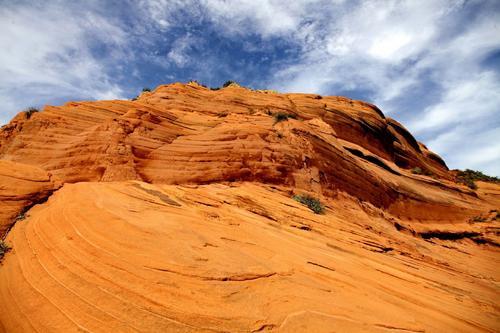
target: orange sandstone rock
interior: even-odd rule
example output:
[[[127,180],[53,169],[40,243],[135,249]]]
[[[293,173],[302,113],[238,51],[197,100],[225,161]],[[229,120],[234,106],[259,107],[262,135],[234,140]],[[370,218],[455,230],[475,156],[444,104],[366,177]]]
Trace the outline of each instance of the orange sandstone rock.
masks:
[[[49,174],[41,169],[33,166],[2,160],[0,160],[0,239],[4,236],[8,230],[18,217],[29,207],[47,198],[56,187]],[[24,219],[24,216],[19,217]]]
[[[384,217],[384,211],[368,206],[361,206],[348,197],[321,198],[327,212],[319,216],[290,198],[289,188],[250,183],[201,185],[197,186],[157,185],[129,181],[123,182],[67,184],[53,195],[46,204],[35,206],[26,220],[14,226],[6,240],[15,249],[6,256],[0,270],[0,309],[0,321],[5,332],[32,331],[155,332],[250,332],[267,330],[281,332],[326,332],[334,330],[358,332],[386,332],[392,330],[419,332],[452,332],[495,331],[498,327],[498,251],[488,246],[480,246],[467,239],[460,241],[426,241],[395,229]]]
[[[183,332],[319,332],[342,331],[367,332],[407,331],[412,332],[498,332],[498,245],[499,185],[479,182],[477,192],[455,182],[444,161],[412,136],[400,123],[387,117],[374,105],[341,97],[254,91],[234,85],[215,91],[193,84],[175,83],[144,93],[135,101],[71,102],[59,107],[49,106],[29,117],[22,112],[0,130],[0,235],[8,231],[18,215],[28,209],[24,220],[14,225],[4,240],[12,248],[0,266],[0,331]],[[291,198],[296,194],[308,194],[318,198],[325,207],[325,214],[317,215]],[[410,172],[417,166],[424,174]]]
[[[140,180],[149,182],[175,184],[241,180],[290,185],[317,192],[332,193],[341,190],[381,207],[393,206],[399,199],[420,198],[421,191],[405,184],[416,178],[407,171],[417,166],[445,180],[452,179],[443,161],[416,141],[399,123],[387,118],[373,105],[340,97],[325,97],[318,99],[316,95],[298,94],[266,94],[235,86],[216,91],[193,85],[174,84],[159,87],[153,92],[144,94],[136,101],[71,102],[61,107],[46,107],[44,111],[33,115],[30,119],[16,119],[2,130],[0,137],[0,157],[41,167],[67,182],[89,181]],[[298,118],[276,123],[273,114],[281,113],[295,114]],[[426,182],[436,185],[436,192],[443,188],[441,182]],[[446,185],[448,191],[462,191]]]

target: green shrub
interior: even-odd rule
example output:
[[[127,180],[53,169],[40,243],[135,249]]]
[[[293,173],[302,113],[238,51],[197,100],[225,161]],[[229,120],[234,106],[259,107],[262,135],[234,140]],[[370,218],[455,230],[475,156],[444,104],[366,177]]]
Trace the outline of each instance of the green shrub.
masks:
[[[414,174],[429,176],[434,177],[432,178],[437,178],[433,173],[426,169],[423,169],[419,167],[416,167],[414,168],[410,171]]]
[[[477,184],[476,186],[475,181],[483,181],[487,182],[500,183],[500,178],[486,175],[480,171],[471,170],[470,168],[465,170],[457,170],[456,178],[456,182],[463,184],[474,190],[477,189]]]
[[[11,248],[2,240],[0,240],[0,261],[2,260],[4,256]]]
[[[324,213],[324,208],[320,201],[317,199],[308,195],[294,195],[293,198],[296,201],[302,204],[307,206],[310,209],[316,214],[320,214]]]
[[[27,218],[25,217],[27,217],[25,213],[21,213],[16,217],[14,222],[21,221],[25,219]]]
[[[222,87],[224,88],[230,86],[232,84],[236,83],[235,81],[229,80],[225,82]]]
[[[206,88],[207,88],[207,86],[203,84],[196,80],[191,80],[187,83],[193,83],[198,84],[198,85],[203,87]]]
[[[29,107],[29,108],[25,110],[27,119],[30,119],[33,114],[39,112],[39,109],[38,109],[34,107]]]
[[[422,173],[422,169],[420,167],[416,167],[414,168],[410,171],[414,174],[416,174],[421,175]]]
[[[486,218],[480,215],[478,216],[476,216],[471,219],[472,222],[486,222],[487,220]]]
[[[142,92],[151,92],[151,89],[147,87],[146,87],[142,89]]]
[[[289,119],[290,118],[295,119],[298,117],[294,114],[290,114],[282,112],[279,112],[274,114],[275,122],[276,123],[283,121],[285,121]]]
[[[474,180],[473,180],[469,178],[461,178],[457,180],[458,182],[463,184],[470,188],[471,189],[475,190],[477,189],[477,185],[475,184]]]
[[[457,170],[456,182],[461,183],[465,185],[474,190],[478,188],[474,181],[483,181],[487,182],[500,183],[500,178],[486,175],[480,171],[470,170],[472,169],[466,169],[465,171],[461,170]]]

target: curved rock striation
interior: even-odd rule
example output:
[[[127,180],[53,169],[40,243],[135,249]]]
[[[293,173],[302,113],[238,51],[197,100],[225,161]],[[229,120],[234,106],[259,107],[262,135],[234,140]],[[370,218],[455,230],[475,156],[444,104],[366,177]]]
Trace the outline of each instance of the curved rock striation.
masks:
[[[63,182],[137,180],[155,183],[181,184],[186,183],[206,183],[222,181],[253,181],[287,185],[318,193],[333,194],[341,190],[380,207],[398,207],[399,201],[426,201],[439,208],[443,205],[429,197],[422,198],[428,191],[421,189],[422,177],[411,175],[410,168],[418,167],[426,173],[425,188],[434,186],[433,191],[454,192],[458,195],[474,194],[448,181],[453,177],[442,160],[415,140],[405,128],[394,120],[385,117],[379,109],[370,104],[341,97],[322,97],[317,95],[264,93],[234,86],[214,91],[195,84],[179,84],[159,86],[154,92],[145,92],[135,101],[70,102],[61,107],[46,107],[43,111],[28,117],[22,113],[0,131],[0,158],[35,165],[48,171]],[[294,116],[278,123],[278,115]],[[442,181],[431,181],[430,175]],[[408,217],[425,218],[418,215]]]
[[[44,200],[49,196],[56,187],[49,174],[42,169],[32,166],[8,161],[4,160],[0,160],[0,239],[2,239],[13,224],[18,220],[26,218],[24,212],[31,206]]]
[[[254,91],[234,85],[214,91],[194,83],[164,85],[131,101],[72,102],[28,115],[22,112],[0,130],[0,235],[11,249],[0,265],[0,332],[264,332],[320,332],[343,331],[366,332],[498,332],[499,231],[500,185],[480,182],[476,191],[457,183],[442,159],[416,140],[400,123],[387,117],[374,105],[341,97]],[[319,200],[325,214],[316,214],[292,198],[296,195],[308,195]]]
[[[140,182],[66,184],[44,204],[34,207],[26,220],[15,225],[7,239],[14,249],[6,258],[0,272],[0,319],[4,332],[24,331],[153,332],[255,332],[267,330],[285,332],[327,332],[333,330],[367,332],[407,331],[412,332],[444,332],[494,331],[498,323],[497,295],[498,253],[487,247],[479,247],[470,241],[434,243],[399,232],[384,220],[382,211],[364,209],[348,198],[322,199],[326,209],[325,215],[317,215],[291,198],[287,188],[246,183],[229,185],[217,184],[198,186],[153,185]]]

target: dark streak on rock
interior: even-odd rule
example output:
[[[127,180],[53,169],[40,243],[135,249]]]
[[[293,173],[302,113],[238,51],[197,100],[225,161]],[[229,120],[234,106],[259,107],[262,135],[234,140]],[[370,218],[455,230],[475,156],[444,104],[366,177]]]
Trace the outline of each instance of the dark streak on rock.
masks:
[[[331,268],[327,266],[313,262],[309,261],[307,261],[307,263],[312,265],[320,267],[331,271],[335,271],[335,269],[333,268]]]

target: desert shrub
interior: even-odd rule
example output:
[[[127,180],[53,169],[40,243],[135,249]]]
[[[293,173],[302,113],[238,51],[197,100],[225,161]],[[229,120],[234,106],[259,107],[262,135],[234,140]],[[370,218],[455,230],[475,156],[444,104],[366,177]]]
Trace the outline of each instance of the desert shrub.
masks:
[[[307,206],[310,209],[316,214],[320,214],[324,213],[324,208],[320,201],[317,199],[308,195],[296,195],[292,198],[296,201],[302,204]]]
[[[220,90],[220,87],[210,87],[210,90],[215,91]]]
[[[477,189],[477,184],[476,186],[475,181],[483,181],[487,182],[500,183],[500,178],[487,175],[479,171],[468,169],[464,170],[457,170],[455,182],[463,184],[474,190]]]
[[[436,178],[434,174],[428,170],[427,169],[423,169],[419,167],[416,167],[414,168],[410,171],[414,174],[422,175],[431,176],[434,178]]]
[[[298,117],[294,114],[291,114],[280,112],[274,114],[275,121],[276,123],[279,122],[288,120],[290,118],[295,119]]]
[[[230,86],[232,84],[236,83],[235,81],[229,80],[225,82],[222,87],[224,88]]]
[[[15,222],[24,220],[27,217],[25,213],[21,213],[15,218]]]
[[[25,110],[27,119],[30,119],[33,114],[39,112],[39,109],[38,109],[34,107],[30,107]]]
[[[487,182],[500,183],[500,178],[486,175],[480,171],[479,171],[468,169],[464,170],[459,170],[457,171],[456,180],[458,183],[462,183],[468,186],[473,189],[477,188],[477,187],[474,182],[475,181],[483,181]],[[469,186],[473,184],[473,187]]]
[[[414,174],[418,174],[421,175],[422,173],[422,169],[420,167],[416,167],[414,168],[410,171]]]
[[[477,189],[477,185],[475,184],[474,180],[473,180],[469,178],[460,178],[456,181],[459,183],[461,183],[465,185],[471,189],[475,190]]]
[[[0,261],[2,260],[4,256],[11,248],[2,240],[0,240]]]
[[[471,219],[472,222],[486,222],[487,220],[486,218],[480,215],[478,216],[476,216]]]
[[[142,89],[142,92],[151,92],[151,89],[147,87],[146,87]]]
[[[320,95],[318,95],[313,98],[315,99],[320,99],[324,98]]]
[[[203,87],[206,88],[207,88],[207,86],[203,84],[196,80],[191,80],[187,83],[193,83],[198,84],[198,85]]]

